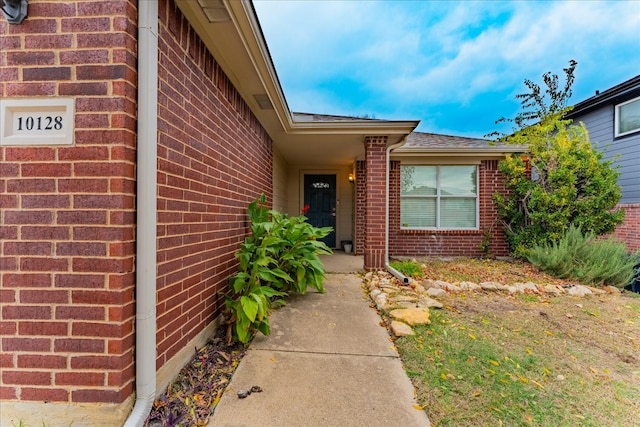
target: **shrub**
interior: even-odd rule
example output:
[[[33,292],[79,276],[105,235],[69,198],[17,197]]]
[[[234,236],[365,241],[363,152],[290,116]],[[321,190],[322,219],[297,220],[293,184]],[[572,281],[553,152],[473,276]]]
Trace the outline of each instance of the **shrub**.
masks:
[[[574,279],[586,284],[597,285],[606,284],[622,288],[628,285],[633,277],[637,256],[629,256],[623,243],[612,239],[604,240],[596,239],[593,233],[583,233],[579,228],[572,225],[558,241],[550,244],[538,245],[529,250],[528,261],[555,277]]]
[[[323,253],[330,254],[332,250],[319,240],[331,232],[331,227],[319,228],[313,227],[305,221],[306,217],[291,217],[268,209],[265,205],[266,198],[263,193],[260,198],[249,204],[248,211],[252,231],[235,255],[239,262],[239,271],[231,279],[231,293],[225,297],[229,328],[227,334],[228,342],[233,336],[243,343],[248,342],[256,329],[266,335],[270,333],[268,318],[271,308],[285,303],[283,298],[290,292],[305,293],[309,285],[323,293],[324,267],[318,256]]]
[[[565,68],[566,80],[564,87],[559,86],[558,76],[547,72],[542,76],[547,90],[529,80],[525,80],[529,93],[517,95],[522,101],[523,112],[519,113],[515,119],[500,119],[513,122],[518,126],[511,135],[502,135],[501,142],[526,148],[526,160],[519,154],[511,154],[499,163],[499,168],[505,178],[507,194],[495,193],[494,198],[507,240],[514,256],[526,259],[529,248],[557,241],[566,232],[570,225],[578,226],[584,231],[600,235],[610,233],[623,221],[625,211],[615,208],[621,197],[621,190],[617,182],[619,172],[611,160],[604,160],[602,153],[592,145],[585,126],[564,118],[571,108],[566,108],[574,78],[575,61],[570,61],[569,67]]]

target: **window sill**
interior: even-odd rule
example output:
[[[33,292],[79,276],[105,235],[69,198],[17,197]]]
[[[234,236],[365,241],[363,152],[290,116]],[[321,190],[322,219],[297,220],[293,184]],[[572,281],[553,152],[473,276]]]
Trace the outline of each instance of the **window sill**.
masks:
[[[411,235],[481,235],[482,231],[479,229],[421,229],[401,228],[399,231],[400,234]]]

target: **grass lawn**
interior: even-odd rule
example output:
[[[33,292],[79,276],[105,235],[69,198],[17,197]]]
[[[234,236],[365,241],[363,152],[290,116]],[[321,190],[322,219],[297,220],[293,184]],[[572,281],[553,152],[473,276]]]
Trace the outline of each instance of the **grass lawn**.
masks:
[[[438,299],[445,304],[445,310],[431,310],[432,324],[415,329],[417,335],[397,339],[396,344],[408,374],[416,387],[418,400],[435,426],[640,426],[640,297],[630,293],[617,294],[611,293],[585,298],[541,296],[537,295],[476,292],[450,295]],[[449,280],[493,280],[508,283],[531,280],[540,283],[560,283],[537,273],[530,265],[481,261],[469,261],[460,263],[427,263],[423,274],[429,278]]]

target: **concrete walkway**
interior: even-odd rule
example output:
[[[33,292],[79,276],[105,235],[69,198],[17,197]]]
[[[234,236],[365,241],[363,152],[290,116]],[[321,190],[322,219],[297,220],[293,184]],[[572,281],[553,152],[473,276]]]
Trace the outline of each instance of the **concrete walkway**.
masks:
[[[424,411],[414,408],[414,389],[402,367],[401,362],[385,328],[380,326],[380,317],[370,306],[360,286],[361,280],[356,274],[327,274],[325,284],[326,294],[311,293],[291,299],[288,305],[272,313],[270,319],[272,334],[267,337],[259,335],[252,342],[247,353],[240,363],[208,426],[390,426],[419,427],[430,426]],[[258,385],[263,391],[240,400],[237,396],[237,390],[247,390]]]

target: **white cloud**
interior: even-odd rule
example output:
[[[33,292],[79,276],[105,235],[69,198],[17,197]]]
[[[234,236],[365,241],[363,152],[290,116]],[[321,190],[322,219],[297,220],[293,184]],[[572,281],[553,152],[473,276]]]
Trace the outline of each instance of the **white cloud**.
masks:
[[[640,1],[571,2],[529,1],[510,2],[374,1],[272,1],[256,0],[255,5],[291,108],[310,112],[314,105],[325,110],[316,112],[340,114],[366,113],[375,113],[378,118],[406,110],[408,118],[418,118],[414,112],[424,112],[426,107],[446,109],[453,105],[468,107],[494,93],[499,97],[494,104],[510,97],[512,109],[514,95],[525,90],[522,82],[526,77],[538,82],[542,73],[549,71],[561,75],[570,58],[579,61],[573,99],[582,100],[596,88],[603,90],[637,74],[640,69]],[[495,117],[511,114],[496,112]]]

